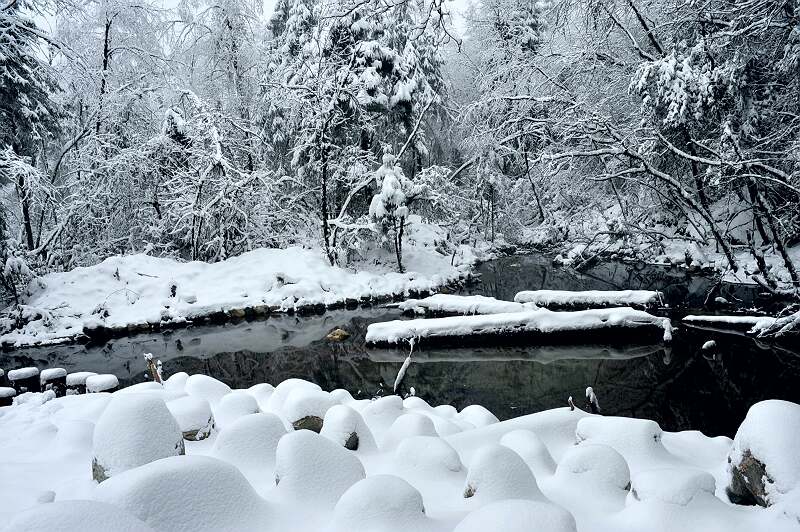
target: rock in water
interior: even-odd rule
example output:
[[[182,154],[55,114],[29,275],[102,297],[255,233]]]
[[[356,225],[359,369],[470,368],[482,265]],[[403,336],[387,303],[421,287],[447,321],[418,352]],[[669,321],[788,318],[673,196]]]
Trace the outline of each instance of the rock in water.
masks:
[[[791,402],[778,400],[769,400],[757,403],[751,407],[744,421],[737,431],[728,459],[729,482],[726,491],[731,501],[738,504],[757,504],[765,507],[776,503],[780,498],[800,485],[800,462],[797,458],[797,436],[800,432],[800,405]]]
[[[337,328],[330,332],[326,337],[327,340],[333,342],[340,342],[344,341],[350,337],[350,333],[340,328]]]
[[[92,477],[99,483],[115,475],[166,457],[185,454],[183,435],[179,426],[162,399],[153,395],[131,393],[116,395],[104,411],[96,425],[93,438]]]

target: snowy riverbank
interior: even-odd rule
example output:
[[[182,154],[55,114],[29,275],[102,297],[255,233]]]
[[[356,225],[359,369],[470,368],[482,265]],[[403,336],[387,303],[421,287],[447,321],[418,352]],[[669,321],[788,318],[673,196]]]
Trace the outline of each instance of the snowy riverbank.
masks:
[[[6,332],[0,338],[3,344],[18,347],[43,343],[55,343],[75,340],[85,335],[107,336],[178,326],[194,321],[235,319],[279,312],[320,311],[329,308],[351,307],[416,295],[425,295],[446,285],[459,282],[469,276],[470,262],[477,258],[469,251],[460,265],[451,266],[451,258],[426,247],[409,247],[406,256],[409,271],[402,274],[391,271],[391,267],[376,266],[370,271],[358,271],[330,266],[320,252],[299,248],[255,250],[219,263],[183,262],[144,255],[115,256],[96,265],[48,275],[33,282],[20,308],[5,320]]]
[[[354,400],[346,390],[323,392],[314,384],[294,379],[273,387],[264,383],[245,390],[232,390],[222,383],[204,375],[175,374],[162,385],[147,382],[112,394],[99,393],[52,399],[50,394],[29,394],[16,399],[17,405],[0,409],[0,519],[8,531],[81,530],[243,531],[346,532],[358,530],[387,532],[417,530],[435,532],[528,531],[534,521],[538,532],[631,532],[701,530],[705,532],[798,531],[800,478],[793,437],[800,428],[800,405],[769,400],[752,408],[735,439],[707,437],[698,432],[666,433],[652,421],[591,415],[564,407],[501,422],[477,404],[457,412],[451,405],[430,406],[422,398],[390,396],[376,400]],[[768,507],[731,505],[726,490],[747,474],[757,471],[760,464],[762,477],[769,479],[761,495]],[[321,434],[295,427],[321,428]]]

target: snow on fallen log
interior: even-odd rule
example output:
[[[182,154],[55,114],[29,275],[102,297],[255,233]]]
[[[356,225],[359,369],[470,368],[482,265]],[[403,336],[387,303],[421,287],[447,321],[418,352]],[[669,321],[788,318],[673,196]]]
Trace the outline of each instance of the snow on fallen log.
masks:
[[[636,343],[645,339],[653,340],[657,333],[665,343],[672,340],[670,319],[657,317],[642,311],[625,308],[597,309],[573,312],[555,312],[545,309],[523,312],[383,322],[369,325],[366,336],[366,344],[388,346],[416,342],[426,345],[502,344],[549,343],[586,343],[600,338],[619,343]]]
[[[719,329],[727,329],[741,331],[747,331],[753,333],[768,329],[776,323],[776,318],[764,316],[724,315],[689,315],[683,318],[683,323],[692,326]]]
[[[520,291],[513,300],[518,303],[530,304],[551,309],[567,309],[574,310],[594,308],[627,307],[642,309],[652,309],[663,305],[663,294],[657,291],[641,290],[606,291],[570,291],[550,290]]]
[[[536,305],[499,300],[494,298],[477,295],[471,296],[464,296],[444,294],[437,294],[423,299],[411,299],[394,305],[405,313],[435,317],[463,315],[510,313],[536,309]]]

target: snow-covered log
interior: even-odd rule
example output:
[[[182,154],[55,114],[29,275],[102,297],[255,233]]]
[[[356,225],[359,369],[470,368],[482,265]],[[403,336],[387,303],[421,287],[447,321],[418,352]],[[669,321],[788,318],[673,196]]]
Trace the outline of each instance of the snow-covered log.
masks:
[[[407,314],[418,315],[424,315],[428,317],[440,317],[462,315],[489,314],[519,312],[527,310],[535,310],[536,305],[499,300],[494,298],[477,295],[471,296],[464,296],[445,294],[437,294],[423,299],[411,299],[400,303],[395,306]]]
[[[602,339],[618,343],[632,343],[646,339],[653,340],[658,334],[665,343],[671,341],[671,325],[669,320],[630,308],[616,308],[568,312],[555,312],[545,309],[523,312],[384,322],[369,325],[366,337],[367,345],[394,345],[417,341],[425,345],[503,344],[538,343],[582,343]]]
[[[518,303],[531,303],[537,306],[552,309],[576,310],[593,308],[630,307],[640,309],[652,309],[663,305],[663,294],[657,291],[641,290],[601,291],[594,290],[588,291],[537,290],[533,291],[523,291],[516,294],[514,301]]]
[[[776,318],[765,316],[725,315],[689,315],[683,318],[683,323],[691,326],[704,328],[755,332],[769,328],[776,322]]]

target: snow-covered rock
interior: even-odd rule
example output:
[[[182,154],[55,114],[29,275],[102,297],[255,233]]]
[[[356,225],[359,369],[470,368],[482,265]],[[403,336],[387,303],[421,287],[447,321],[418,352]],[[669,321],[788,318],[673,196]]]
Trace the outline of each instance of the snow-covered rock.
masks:
[[[422,532],[439,530],[426,514],[421,494],[411,485],[403,479],[389,475],[375,475],[359,481],[346,491],[335,506],[333,521],[332,532],[351,532],[355,531],[372,532],[402,532],[417,531]]]
[[[436,432],[435,427],[431,419],[423,414],[413,413],[408,413],[399,416],[386,431],[381,442],[381,449],[386,450],[394,450],[403,439],[414,436],[439,436]]]
[[[636,473],[647,468],[673,464],[676,460],[664,447],[662,443],[663,431],[655,421],[630,418],[603,416],[592,416],[579,419],[576,430],[576,438],[578,442],[597,443],[608,445],[622,455],[627,463],[631,473]]]
[[[504,435],[500,440],[500,444],[510,448],[518,454],[525,462],[537,478],[551,475],[555,472],[556,466],[555,462],[546,446],[535,432],[528,430],[514,430]]]
[[[329,408],[335,405],[336,401],[326,392],[304,387],[297,387],[288,394],[282,406],[283,417],[291,423],[295,430],[307,429],[320,433],[325,415]]]
[[[317,391],[321,391],[319,385],[300,379],[292,378],[284,381],[277,385],[269,398],[268,405],[269,410],[276,413],[281,413],[283,409],[283,405],[291,392],[296,389],[303,389]]]
[[[209,436],[214,425],[214,420],[209,403],[204,399],[198,397],[188,396],[184,396],[167,402],[166,404],[170,412],[178,424],[185,440],[196,441],[205,439]]]
[[[256,400],[261,411],[265,412],[269,411],[269,400],[274,392],[274,388],[272,385],[265,383],[259,383],[247,389],[247,392],[251,394]]]
[[[153,528],[124,509],[107,503],[89,500],[64,500],[37,505],[18,514],[0,530],[7,532],[100,532],[154,532]]]
[[[214,418],[217,429],[222,430],[241,417],[260,412],[256,399],[250,394],[244,391],[237,390],[221,397],[219,401],[213,405]]]
[[[379,438],[394,422],[399,417],[404,413],[403,401],[398,395],[389,395],[372,401],[361,410],[361,414],[363,418],[376,438]]]
[[[728,459],[729,484],[727,490],[732,500],[743,502],[753,502],[765,506],[773,504],[790,491],[800,487],[800,455],[797,451],[800,434],[800,405],[791,402],[778,400],[768,400],[757,403],[750,408],[745,419],[737,431]]]
[[[184,390],[188,395],[200,398],[206,400],[213,407],[226,395],[231,392],[230,387],[221,381],[205,375],[197,374],[188,377],[185,382]]]
[[[487,409],[480,405],[470,405],[466,407],[458,414],[457,419],[465,421],[476,427],[482,427],[499,422],[498,418]]]
[[[609,489],[628,490],[630,486],[630,471],[627,463],[621,454],[608,445],[593,443],[581,443],[568,450],[559,463],[556,470],[556,477],[562,478],[567,477],[567,481],[576,480],[583,484],[589,484]]]
[[[189,376],[186,372],[178,372],[171,375],[164,381],[164,389],[172,393],[185,393],[185,389]]]
[[[213,446],[211,454],[215,457],[235,465],[249,479],[272,483],[274,479],[273,473],[275,464],[276,449],[281,438],[287,433],[282,420],[277,416],[270,413],[255,413],[238,418],[218,434]]]
[[[96,393],[116,390],[118,388],[119,384],[118,378],[114,375],[110,374],[101,374],[99,375],[94,375],[88,376],[85,380],[86,391],[90,393]]]
[[[483,504],[506,499],[520,499],[545,500],[539,488],[534,475],[519,455],[507,447],[497,444],[489,444],[479,449],[470,460],[464,493],[465,498],[477,497]]]
[[[714,478],[710,473],[698,469],[682,468],[657,468],[638,473],[633,479],[629,498],[636,501],[648,501],[653,500],[665,503],[686,506],[699,494],[705,494],[713,497],[716,487]]]
[[[490,531],[519,532],[577,532],[577,526],[574,518],[569,512],[551,503],[527,500],[512,500],[494,502],[472,512],[459,523],[453,532],[485,532]]]
[[[125,509],[156,530],[175,532],[217,532],[223,530],[234,530],[243,532],[264,530],[269,525],[271,516],[266,503],[256,493],[238,469],[223,461],[203,456],[177,456],[156,461],[118,475],[102,483],[95,492],[96,499]]]
[[[394,462],[404,470],[415,470],[424,474],[435,476],[461,472],[464,469],[458,454],[453,447],[440,437],[432,436],[413,436],[404,439],[400,442],[394,452]]]
[[[148,394],[119,394],[109,404],[98,421],[94,433],[92,470],[93,478],[100,482],[126,471],[166,457],[184,454],[183,436],[179,426],[162,399]]]
[[[354,484],[366,476],[363,465],[354,453],[318,434],[308,430],[301,430],[286,434],[280,440],[277,447],[275,475],[279,493],[284,497],[305,502],[320,507],[333,507],[341,495]]]
[[[377,450],[377,444],[368,426],[360,414],[349,406],[339,404],[331,407],[326,411],[320,434],[350,450],[373,451]]]

